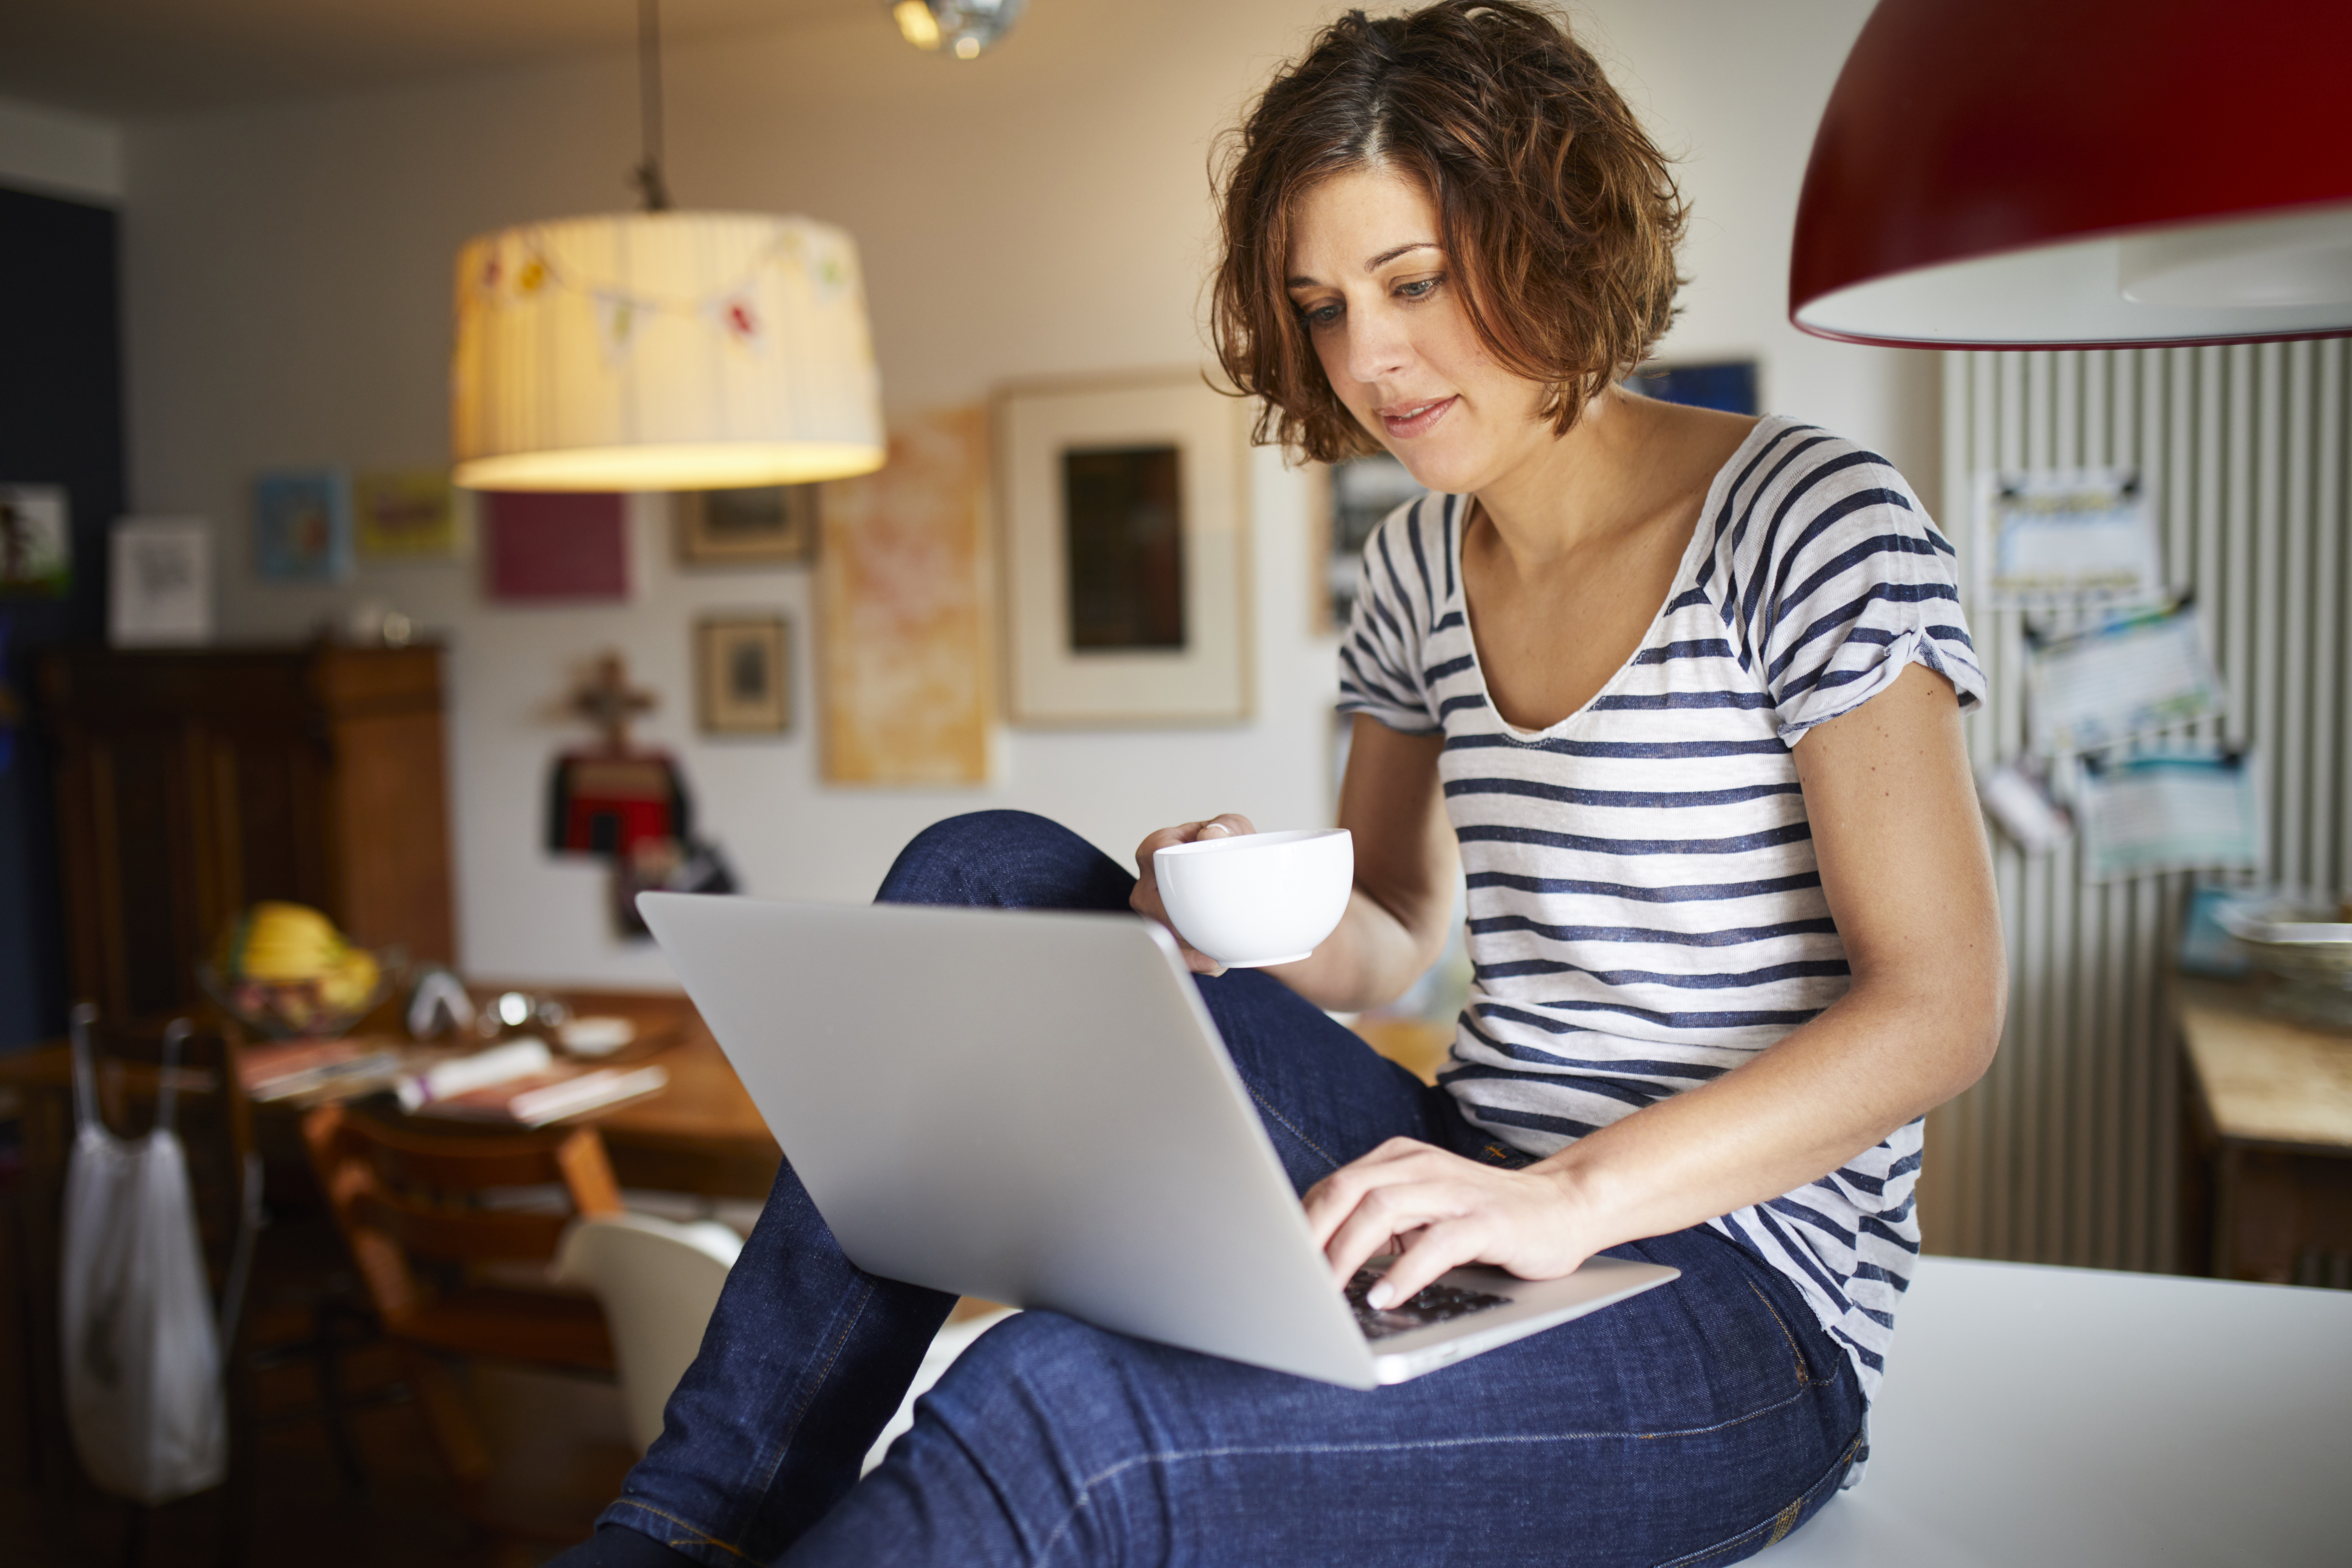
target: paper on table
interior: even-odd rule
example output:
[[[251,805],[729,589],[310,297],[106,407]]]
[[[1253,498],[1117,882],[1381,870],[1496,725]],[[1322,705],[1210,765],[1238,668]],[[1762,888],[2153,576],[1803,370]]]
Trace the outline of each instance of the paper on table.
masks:
[[[2183,604],[2149,612],[2119,616],[2088,630],[2053,639],[2028,642],[2028,681],[2031,697],[2031,731],[2036,749],[2045,752],[2087,751],[2115,743],[2130,736],[2220,712],[2225,697],[2219,677],[2203,649],[2193,605]]]
[[[2102,468],[2035,473],[1980,473],[1978,479],[1979,514],[1984,524],[1983,544],[1978,551],[1979,602],[1990,608],[2044,607],[2153,598],[2162,591],[2162,566],[2149,506],[2136,471]]]
[[[2084,759],[2076,814],[2083,826],[2089,877],[2101,881],[2158,871],[2258,868],[2263,844],[2257,773],[2252,754],[2202,745],[2108,760]]]

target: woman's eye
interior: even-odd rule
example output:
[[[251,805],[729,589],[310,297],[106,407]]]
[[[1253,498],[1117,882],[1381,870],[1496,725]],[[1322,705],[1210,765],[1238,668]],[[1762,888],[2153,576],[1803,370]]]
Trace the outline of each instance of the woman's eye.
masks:
[[[1310,329],[1325,327],[1338,321],[1343,312],[1339,305],[1334,302],[1302,310],[1301,318]]]
[[[1395,290],[1396,294],[1408,300],[1420,300],[1434,290],[1441,280],[1438,277],[1415,280],[1399,285]]]

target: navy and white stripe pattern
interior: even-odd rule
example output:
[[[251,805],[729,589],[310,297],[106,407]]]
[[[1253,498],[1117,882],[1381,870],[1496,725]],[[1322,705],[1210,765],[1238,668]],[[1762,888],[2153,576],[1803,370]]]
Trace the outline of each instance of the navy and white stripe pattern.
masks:
[[[1621,1116],[1734,1068],[1843,994],[1849,966],[1823,896],[1791,749],[1809,728],[1857,707],[1917,661],[1944,675],[1972,707],[1985,688],[1955,593],[1954,553],[1895,469],[1869,452],[1809,426],[1766,418],[1716,479],[1666,603],[1634,656],[1586,707],[1538,734],[1513,728],[1492,709],[1470,634],[1458,565],[1467,498],[1430,495],[1398,510],[1374,534],[1342,656],[1342,705],[1403,732],[1444,734],[1440,776],[1466,868],[1473,985],[1444,1080],[1472,1120],[1517,1147],[1544,1155]],[[1919,1235],[1912,1200],[1922,1142],[1916,1121],[1838,1171],[1798,1191],[1712,1222],[1796,1281],[1874,1394]]]

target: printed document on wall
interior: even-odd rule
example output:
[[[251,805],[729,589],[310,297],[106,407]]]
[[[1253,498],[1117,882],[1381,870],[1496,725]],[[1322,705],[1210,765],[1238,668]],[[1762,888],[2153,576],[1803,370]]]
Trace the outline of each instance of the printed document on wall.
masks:
[[[1978,475],[1978,515],[1984,530],[1976,551],[1979,604],[1987,608],[2053,608],[2140,602],[2157,598],[2164,590],[2161,558],[2148,499],[2135,470],[2101,468],[2042,472],[1984,472]]]
[[[2161,871],[2259,868],[2263,843],[2258,773],[2253,753],[2209,746],[2189,746],[2128,756],[2084,760],[2076,808],[2084,837],[2088,876],[2101,881]]]
[[[2044,754],[2093,750],[2171,725],[2221,712],[2226,697],[2219,675],[2206,654],[2193,606],[2185,601],[2140,612],[2116,615],[2084,630],[2054,636],[2028,632],[2026,645],[2031,742]]]

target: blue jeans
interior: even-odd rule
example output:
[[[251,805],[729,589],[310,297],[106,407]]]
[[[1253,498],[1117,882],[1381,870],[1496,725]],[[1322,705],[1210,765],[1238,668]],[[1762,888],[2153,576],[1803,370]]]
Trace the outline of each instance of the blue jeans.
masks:
[[[1787,1534],[1833,1492],[1860,1451],[1864,1404],[1846,1359],[1784,1279],[1730,1241],[1703,1226],[1611,1250],[1680,1268],[1679,1281],[1396,1387],[1352,1391],[1129,1338],[1046,1311],[1022,1313],[984,1334],[919,1405],[916,1426],[862,1483],[857,1469],[953,1302],[946,1294],[865,1274],[845,1259],[787,1163],[720,1299],[698,1356],[667,1406],[665,1430],[570,1563],[1055,1564],[1098,1563],[1296,1564],[1729,1563]],[[1239,970],[1199,987],[1297,1188],[1399,1134],[1507,1165],[1527,1161],[1469,1126],[1444,1090],[1425,1087],[1268,975]],[[985,812],[939,823],[908,847],[884,882],[883,901],[1123,910],[1134,879],[1073,833],[1026,813]]]

